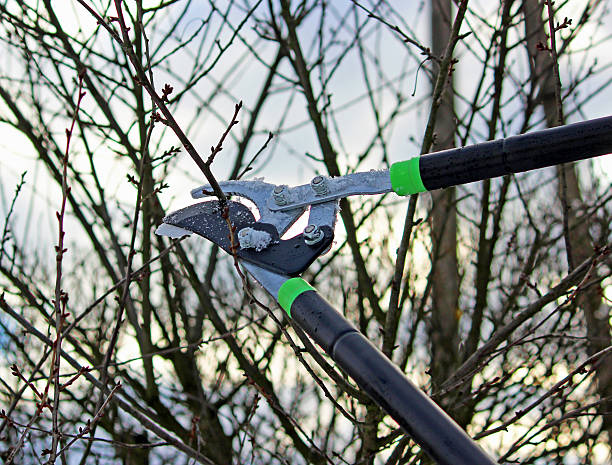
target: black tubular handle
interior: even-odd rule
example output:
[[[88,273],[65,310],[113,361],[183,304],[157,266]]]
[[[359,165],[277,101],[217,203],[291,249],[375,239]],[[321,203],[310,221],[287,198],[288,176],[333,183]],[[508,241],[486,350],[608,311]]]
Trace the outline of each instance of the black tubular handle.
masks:
[[[543,130],[465,147],[447,150],[421,156],[419,160],[419,169],[423,185],[428,190],[443,188],[501,176],[512,173],[517,173],[612,153],[612,116],[600,118]]]
[[[419,444],[426,453],[440,465],[492,465],[496,463],[439,407],[410,381],[405,376],[392,362],[373,345],[348,321],[314,290],[308,290],[296,296],[290,308],[290,315],[336,362],[343,370]]]

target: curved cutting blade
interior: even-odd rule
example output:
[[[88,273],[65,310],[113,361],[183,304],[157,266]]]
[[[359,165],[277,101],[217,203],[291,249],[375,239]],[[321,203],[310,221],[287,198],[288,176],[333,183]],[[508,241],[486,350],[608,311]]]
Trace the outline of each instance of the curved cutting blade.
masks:
[[[260,221],[256,221],[254,216],[247,206],[235,201],[226,201],[224,206],[218,201],[206,201],[192,205],[171,213],[164,218],[164,224],[172,226],[171,232],[180,231],[173,237],[184,235],[189,232],[193,232],[215,243],[228,253],[256,265],[274,272],[290,276],[296,276],[300,274],[320,255],[329,248],[333,240],[333,229],[327,225],[320,228],[323,234],[322,240],[313,245],[306,244],[302,234],[287,240],[281,240],[278,231],[273,225]],[[245,228],[267,233],[270,237],[269,245],[262,250],[258,250],[251,248],[241,248],[237,238],[240,231]]]

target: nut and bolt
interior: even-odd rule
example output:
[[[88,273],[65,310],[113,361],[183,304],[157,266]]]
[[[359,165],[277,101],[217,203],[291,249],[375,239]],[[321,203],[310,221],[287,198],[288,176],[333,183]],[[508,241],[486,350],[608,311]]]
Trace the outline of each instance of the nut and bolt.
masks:
[[[325,177],[318,175],[313,178],[310,183],[312,190],[318,195],[324,195],[329,193],[329,189],[327,184],[327,180]]]
[[[317,226],[313,224],[309,224],[303,231],[303,235],[305,244],[310,245],[314,245],[318,243],[323,239],[324,235],[323,231]]]
[[[280,185],[275,187],[272,194],[275,202],[278,206],[282,206],[287,204],[288,202],[288,186],[286,185]]]

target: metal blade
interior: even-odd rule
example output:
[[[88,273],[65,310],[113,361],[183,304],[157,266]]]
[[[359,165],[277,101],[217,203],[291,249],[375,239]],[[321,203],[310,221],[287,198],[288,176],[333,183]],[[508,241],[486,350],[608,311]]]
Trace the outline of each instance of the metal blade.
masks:
[[[193,232],[215,243],[228,253],[237,257],[244,261],[283,275],[296,276],[302,273],[313,261],[330,247],[333,241],[333,229],[326,225],[321,226],[322,238],[315,243],[308,242],[302,234],[286,240],[281,240],[279,232],[274,225],[257,220],[247,206],[233,201],[227,201],[223,204],[218,201],[205,201],[176,211],[166,216],[163,222],[172,228],[160,228],[160,232],[175,237],[181,237],[187,233]],[[240,239],[241,231],[265,233],[269,238],[264,247],[246,247]],[[332,204],[325,218],[335,211]]]
[[[155,234],[162,236],[166,236],[172,238],[180,238],[186,236],[191,236],[192,232],[182,228],[168,224],[162,223],[156,228]]]

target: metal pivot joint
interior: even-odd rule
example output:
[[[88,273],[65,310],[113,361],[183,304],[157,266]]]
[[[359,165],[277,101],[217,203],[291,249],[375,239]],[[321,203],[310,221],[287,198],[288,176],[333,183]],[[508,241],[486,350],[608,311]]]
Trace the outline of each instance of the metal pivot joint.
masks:
[[[305,244],[309,245],[313,245],[317,244],[323,240],[325,235],[323,231],[317,225],[311,224],[304,229],[303,234]]]

